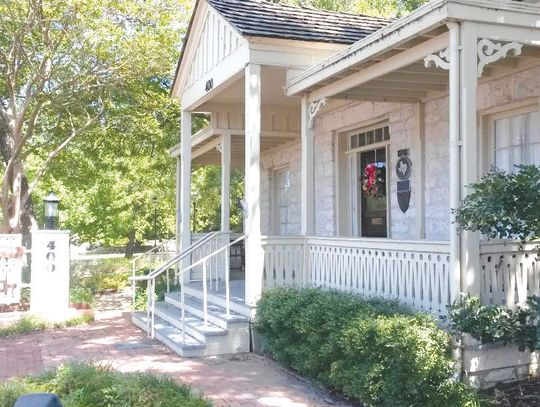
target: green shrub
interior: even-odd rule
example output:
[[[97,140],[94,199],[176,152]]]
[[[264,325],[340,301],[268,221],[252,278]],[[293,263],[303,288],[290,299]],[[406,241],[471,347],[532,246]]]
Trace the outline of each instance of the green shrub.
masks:
[[[84,325],[88,324],[94,321],[94,316],[91,314],[82,314],[62,322],[48,322],[33,316],[23,317],[12,325],[4,328],[0,328],[0,337],[6,337],[22,335],[27,333],[49,329],[61,329],[65,327],[70,327]]]
[[[449,312],[451,330],[457,335],[465,333],[484,344],[490,343],[513,344],[518,346],[521,351],[528,349],[532,351],[540,348],[540,297],[531,296],[523,306],[517,306],[514,311],[503,305],[482,305],[479,298],[466,295],[454,303]]]
[[[280,288],[265,293],[258,304],[256,328],[264,338],[263,349],[281,362],[304,375],[317,380],[326,386],[351,398],[376,406],[418,406],[447,407],[477,406],[481,403],[472,389],[451,379],[453,361],[451,356],[450,337],[446,332],[438,328],[435,320],[427,315],[415,313],[397,302],[377,299],[365,300],[349,294],[313,289]]]
[[[192,394],[189,387],[176,383],[171,379],[164,376],[160,377],[145,373],[121,373],[105,366],[94,365],[89,363],[72,362],[61,366],[54,371],[35,377],[28,377],[11,380],[0,386],[0,406],[12,406],[20,395],[36,392],[48,392],[58,394],[65,407],[86,407],[95,406],[122,407],[126,406],[133,407],[174,407],[178,406],[193,407],[211,406],[209,402]]]

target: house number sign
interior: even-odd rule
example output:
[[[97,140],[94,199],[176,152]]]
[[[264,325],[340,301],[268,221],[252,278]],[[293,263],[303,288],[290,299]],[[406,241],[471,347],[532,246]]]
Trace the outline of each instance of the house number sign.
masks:
[[[397,185],[397,193],[398,203],[400,208],[403,213],[406,213],[409,207],[411,195],[410,178],[412,171],[412,162],[409,156],[409,149],[398,150],[398,159],[396,165],[396,174],[398,178]]]
[[[31,294],[31,311],[36,314],[42,315],[48,318],[59,318],[67,312],[69,303],[69,283],[70,259],[69,232],[65,231],[51,230],[40,230],[32,233]]]

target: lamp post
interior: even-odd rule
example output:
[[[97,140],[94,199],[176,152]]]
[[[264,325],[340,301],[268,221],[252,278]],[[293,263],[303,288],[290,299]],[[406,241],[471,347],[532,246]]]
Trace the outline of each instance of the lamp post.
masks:
[[[43,200],[44,208],[44,214],[45,222],[44,226],[46,230],[53,230],[57,229],[58,225],[58,207],[60,200],[52,190]]]

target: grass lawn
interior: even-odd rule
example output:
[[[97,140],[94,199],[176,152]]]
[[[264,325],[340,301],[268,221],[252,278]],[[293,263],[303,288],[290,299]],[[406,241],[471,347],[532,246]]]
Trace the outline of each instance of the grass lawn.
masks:
[[[30,376],[12,379],[0,386],[0,407],[12,407],[19,396],[30,393],[48,392],[57,394],[61,399],[64,407],[92,407],[96,406],[119,407],[204,407],[213,405],[207,400],[194,394],[188,386],[176,383],[171,378],[164,376],[157,376],[146,373],[123,373],[115,371],[109,367],[85,362],[72,362],[60,366],[56,370],[37,376]]]

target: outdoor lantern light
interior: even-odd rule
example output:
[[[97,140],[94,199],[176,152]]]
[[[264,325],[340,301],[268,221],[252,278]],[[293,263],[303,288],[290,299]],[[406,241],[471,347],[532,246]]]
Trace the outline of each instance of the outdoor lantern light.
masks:
[[[45,229],[50,230],[54,230],[57,228],[58,218],[58,207],[60,200],[52,191],[43,199],[44,207]]]

